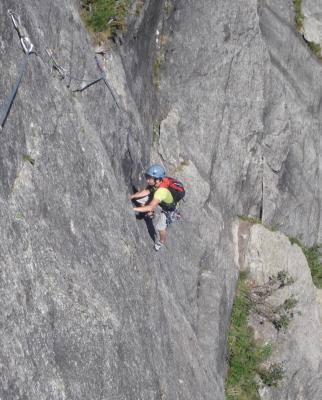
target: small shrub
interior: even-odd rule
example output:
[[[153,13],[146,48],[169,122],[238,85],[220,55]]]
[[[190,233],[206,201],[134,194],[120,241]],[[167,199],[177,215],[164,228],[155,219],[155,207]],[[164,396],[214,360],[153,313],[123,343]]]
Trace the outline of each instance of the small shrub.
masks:
[[[271,321],[277,331],[284,330],[282,331],[286,331],[288,327],[290,322],[290,317],[286,314],[282,314],[284,315],[276,315],[276,318],[273,318],[272,321]]]
[[[294,283],[294,279],[285,271],[279,271],[277,275],[277,279],[280,283],[280,287],[288,286]]]
[[[285,373],[284,369],[281,363],[275,363],[270,366],[271,367],[265,368],[261,368],[257,371],[264,385],[271,387],[277,387],[279,383],[284,379]]]
[[[281,271],[275,276],[271,276],[267,282],[260,285],[253,285],[250,293],[249,300],[255,313],[263,317],[268,321],[270,321],[277,330],[286,330],[288,327],[290,322],[294,315],[293,310],[297,303],[297,300],[292,296],[284,301],[284,303],[278,306],[274,306],[267,301],[267,300],[273,293],[282,288],[290,285],[294,283],[294,279],[285,271]]]
[[[292,310],[297,305],[298,301],[292,296],[290,298],[286,299],[282,305],[283,306],[280,306],[283,310],[288,311]]]

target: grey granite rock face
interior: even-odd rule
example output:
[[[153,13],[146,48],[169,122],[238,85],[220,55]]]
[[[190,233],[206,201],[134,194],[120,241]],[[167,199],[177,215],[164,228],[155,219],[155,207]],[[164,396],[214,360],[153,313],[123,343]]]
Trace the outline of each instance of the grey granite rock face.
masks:
[[[224,315],[229,312],[236,274],[231,234],[232,217],[241,214],[251,214],[262,218],[268,223],[293,236],[301,237],[309,244],[319,241],[321,236],[320,221],[321,200],[320,193],[320,164],[321,88],[320,81],[321,65],[311,54],[300,35],[295,32],[293,5],[292,1],[237,2],[187,1],[172,1],[172,12],[164,21],[162,33],[167,39],[164,47],[165,61],[161,68],[160,92],[161,100],[161,115],[160,136],[151,154],[154,160],[165,160],[169,169],[175,172],[193,187],[196,181],[204,180],[192,193],[185,206],[189,224],[185,229],[186,235],[201,238],[205,256],[201,258],[198,288],[198,307],[196,322],[198,336],[206,358],[218,368],[219,374],[223,374],[222,363],[224,337],[220,333],[228,326]],[[201,245],[195,240],[190,249],[193,254],[199,251]],[[167,148],[166,143],[175,144]]]
[[[0,138],[0,252],[1,312],[0,399],[157,399],[169,400],[224,399],[223,383],[226,372],[226,339],[237,274],[232,228],[235,215],[252,213],[280,226],[282,230],[311,242],[320,239],[319,149],[320,91],[317,81],[320,68],[292,28],[292,2],[268,1],[258,5],[256,1],[145,1],[141,16],[131,20],[128,33],[100,59],[117,102],[102,81],[81,92],[82,83],[66,77],[63,81],[51,67],[44,48],[52,50],[69,75],[88,80],[99,76],[93,51],[78,15],[77,1],[45,0],[40,4],[5,0],[0,3],[0,104],[13,87],[23,55],[17,35],[7,15],[9,7],[19,13],[38,54],[30,56],[29,65]],[[188,197],[182,208],[183,220],[171,228],[165,251],[155,254],[144,222],[135,220],[127,198],[132,186],[143,185],[142,175],[150,160],[163,162],[169,171],[184,180]],[[157,51],[164,55],[159,92],[152,83]],[[152,126],[161,126],[155,140]]]
[[[266,91],[267,103],[264,115],[264,124],[265,128],[263,146],[264,165],[263,196],[263,219],[293,236],[301,236],[309,245],[321,239],[321,221],[320,217],[321,199],[319,188],[321,184],[320,161],[321,148],[320,139],[322,89],[320,85],[321,65],[311,53],[299,35],[295,33],[293,23],[292,4],[273,1],[264,5],[260,11],[260,25],[263,36],[266,42],[271,62],[266,84]]]
[[[225,377],[225,346],[230,312],[237,273],[235,265],[232,236],[232,218],[239,214],[248,213],[260,214],[262,205],[262,187],[263,167],[261,143],[264,129],[263,118],[265,103],[265,74],[269,57],[260,31],[256,2],[218,2],[214,5],[213,0],[199,2],[191,1],[175,1],[173,12],[165,21],[162,34],[169,37],[165,52],[166,61],[162,69],[160,89],[162,101],[161,111],[163,111],[159,141],[154,152],[168,161],[168,168],[174,170],[186,182],[189,189],[184,211],[187,224],[184,229],[186,236],[195,238],[190,245],[190,253],[200,254],[197,305],[194,322],[204,355],[210,365],[215,365],[221,377]],[[180,143],[167,148],[166,143]]]
[[[309,268],[305,257],[301,249],[296,245],[292,245],[286,236],[277,232],[272,232],[260,225],[254,225],[250,229],[247,245],[244,250],[245,258],[241,267],[249,269],[250,273],[249,278],[259,285],[266,284],[272,276],[276,276],[279,272],[284,271],[294,280],[293,284],[279,289],[269,297],[268,302],[276,306],[283,304],[285,300],[293,298],[298,302],[292,312],[293,317],[287,329],[278,331],[273,326],[268,320],[254,316],[251,320],[251,325],[254,330],[256,339],[264,343],[269,343],[273,345],[273,353],[268,363],[278,363],[283,366],[284,377],[276,388],[266,386],[261,389],[261,398],[267,400],[271,399],[296,400],[304,399],[317,400],[322,398],[322,331],[320,311],[320,305],[316,300],[316,289],[313,284]]]
[[[317,0],[302,0],[302,12],[304,17],[303,32],[305,38],[309,41],[322,45],[322,7],[321,3]]]
[[[144,224],[136,221],[128,200],[130,189],[147,165],[152,136],[145,131],[155,107],[153,93],[143,94],[152,90],[152,61],[147,57],[154,42],[154,21],[149,25],[142,15],[142,32],[137,34],[143,47],[137,49],[124,39],[122,59],[113,48],[106,56],[107,77],[117,100],[119,109],[104,83],[100,82],[81,92],[72,92],[82,84],[74,79],[61,80],[46,58],[45,47],[53,50],[59,63],[74,77],[88,79],[99,76],[93,51],[78,15],[77,2],[48,1],[37,4],[33,2],[2,1],[0,5],[1,46],[0,51],[1,78],[0,82],[1,104],[13,86],[23,55],[18,38],[6,13],[10,7],[20,15],[38,54],[30,56],[29,64],[0,138],[0,165],[1,175],[0,198],[0,268],[1,274],[0,399],[147,399],[206,399],[223,397],[222,383],[204,361],[190,316],[189,301],[195,287],[189,271],[197,265],[198,254],[191,258],[174,252],[175,243],[170,242],[168,252],[156,256]],[[127,58],[132,47],[134,58]],[[139,78],[146,83],[138,85]]]

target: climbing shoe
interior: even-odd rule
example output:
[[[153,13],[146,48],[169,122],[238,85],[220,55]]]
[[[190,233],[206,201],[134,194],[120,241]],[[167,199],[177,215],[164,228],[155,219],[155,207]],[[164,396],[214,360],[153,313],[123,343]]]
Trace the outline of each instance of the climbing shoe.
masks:
[[[155,241],[154,248],[157,252],[158,251],[161,249],[161,246],[162,248],[164,244],[162,242],[158,241],[156,243]]]

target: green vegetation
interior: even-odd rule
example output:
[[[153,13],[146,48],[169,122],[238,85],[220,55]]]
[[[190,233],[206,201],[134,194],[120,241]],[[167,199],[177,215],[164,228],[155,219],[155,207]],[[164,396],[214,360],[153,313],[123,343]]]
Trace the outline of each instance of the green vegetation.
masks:
[[[153,81],[154,85],[158,88],[160,86],[161,74],[161,67],[164,60],[163,54],[160,52],[162,51],[158,51],[155,58],[153,66]]]
[[[297,305],[297,300],[292,296],[284,301],[285,302],[278,306],[271,305],[267,300],[271,295],[279,289],[294,283],[294,279],[285,271],[280,271],[276,276],[272,276],[267,283],[261,285],[253,286],[249,298],[253,310],[268,321],[272,323],[275,328],[279,331],[281,330],[286,331],[293,316],[293,308]]]
[[[161,80],[161,68],[165,61],[166,47],[169,41],[169,37],[170,36],[161,34],[157,39],[157,47],[154,59],[152,75],[153,78],[153,82],[156,87],[159,88]]]
[[[240,220],[249,222],[253,224],[262,224],[262,220],[260,218],[248,215],[238,215],[238,217]]]
[[[320,250],[321,246],[320,244],[316,244],[311,247],[307,247],[303,242],[296,238],[290,238],[290,242],[293,244],[297,244],[302,250],[306,258],[311,272],[312,278],[314,285],[318,288],[322,288],[322,264],[320,260],[321,255]]]
[[[293,0],[295,16],[295,25],[298,32],[300,32],[303,28],[304,18],[304,14],[303,16],[301,7],[302,3],[302,0]]]
[[[260,383],[259,378],[263,385],[270,386],[277,386],[284,376],[284,371],[282,365],[277,363],[270,364],[268,360],[271,355],[273,350],[271,345],[262,345],[256,342],[254,338],[254,334],[248,323],[249,314],[254,312],[272,323],[277,330],[287,327],[292,317],[292,310],[298,302],[292,297],[288,299],[281,305],[277,307],[270,305],[267,301],[268,297],[275,291],[287,285],[290,285],[295,281],[284,271],[279,272],[277,276],[272,276],[266,284],[254,286],[247,281],[247,272],[244,271],[240,273],[237,285],[237,289],[232,311],[230,327],[228,339],[228,362],[229,366],[226,384],[226,388],[227,400],[260,400],[258,392]]]
[[[315,55],[318,59],[322,59],[321,51],[321,47],[320,44],[313,42],[307,42],[308,46],[310,49]]]
[[[118,30],[124,32],[127,30],[126,21],[126,17],[129,11],[131,0],[83,0],[81,4],[81,15],[88,29],[96,41],[110,39],[108,38],[113,38]]]
[[[259,368],[258,373],[264,385],[272,387],[277,387],[279,382],[284,379],[284,371],[283,367],[281,363],[275,363],[268,367]]]
[[[155,145],[158,141],[158,140],[160,133],[160,123],[159,121],[155,121],[152,128],[152,145]]]
[[[304,16],[302,12],[302,0],[293,0],[294,9],[295,15],[295,22],[296,30],[299,32],[303,32]],[[320,44],[313,42],[312,42],[305,40],[307,44],[310,49],[318,59],[322,60],[321,48]]]
[[[248,215],[238,215],[238,218],[243,221],[246,221],[252,224],[260,224],[264,226],[264,227],[272,232],[276,231],[277,229],[277,227],[275,226],[270,226],[264,223],[263,222],[260,218]]]
[[[292,318],[293,318],[293,309],[296,305],[298,301],[293,297],[289,297],[291,298],[286,299],[283,304],[278,307],[277,306],[273,312],[274,316],[271,320],[271,321],[274,326],[278,331],[281,330],[286,331]]]
[[[172,12],[174,8],[173,4],[172,4],[171,0],[165,0],[164,7],[164,11],[167,17],[169,17]]]
[[[137,16],[139,16],[141,13],[143,9],[144,5],[144,1],[142,0],[138,0],[136,5],[135,14]]]
[[[270,345],[262,346],[255,342],[253,331],[248,324],[248,319],[251,309],[251,303],[248,301],[251,294],[251,289],[246,279],[248,274],[241,272],[239,278],[237,286],[237,290],[232,312],[230,329],[228,339],[228,357],[229,367],[226,385],[227,400],[259,400],[257,377],[261,369],[261,365],[271,355],[272,349]]]
[[[23,157],[23,161],[28,162],[33,166],[34,166],[35,162],[35,161],[31,156],[27,154],[23,154],[22,159]]]

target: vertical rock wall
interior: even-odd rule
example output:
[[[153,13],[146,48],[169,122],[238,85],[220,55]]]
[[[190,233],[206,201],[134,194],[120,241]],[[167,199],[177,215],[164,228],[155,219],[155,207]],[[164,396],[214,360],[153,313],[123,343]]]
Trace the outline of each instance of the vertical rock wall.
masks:
[[[165,61],[160,88],[162,103],[161,109],[163,120],[161,124],[160,135],[155,152],[168,161],[168,167],[179,174],[187,184],[189,190],[185,211],[185,235],[195,238],[190,245],[191,254],[199,256],[199,272],[196,272],[195,280],[198,284],[194,301],[195,307],[194,324],[205,356],[211,364],[215,364],[220,374],[225,375],[225,344],[237,270],[235,266],[232,238],[232,220],[236,215],[245,213],[262,214],[262,183],[263,175],[261,142],[264,130],[263,119],[265,103],[265,75],[269,58],[260,30],[256,2],[214,2],[209,0],[200,2],[190,1],[175,1],[171,14],[165,21],[162,34],[169,39],[165,49]],[[166,144],[175,142],[174,135],[178,144],[173,146]]]
[[[264,116],[264,123],[265,127],[263,145],[264,168],[263,193],[263,219],[273,225],[292,236],[301,237],[308,245],[321,240],[321,195],[320,191],[321,181],[321,142],[320,138],[321,124],[321,105],[322,89],[320,83],[322,65],[311,52],[303,41],[301,36],[295,32],[293,19],[292,2],[282,2],[275,0],[263,4],[259,10],[261,31],[266,44],[270,59],[266,83],[266,104]]]
[[[147,166],[151,140],[147,127],[152,118],[154,107],[150,51],[153,47],[156,15],[149,21],[149,12],[160,9],[160,2],[146,2],[147,11],[136,28],[142,42],[138,47],[124,41],[121,58],[117,50],[109,50],[106,64],[108,80],[117,100],[118,106],[104,83],[100,82],[81,92],[77,91],[83,83],[73,78],[90,80],[98,76],[94,55],[77,11],[78,1],[47,1],[37,4],[32,2],[2,1],[0,5],[0,22],[1,36],[0,57],[1,77],[0,82],[1,106],[15,83],[23,55],[17,35],[7,14],[9,7],[20,15],[38,54],[32,55],[0,138],[0,166],[1,174],[0,197],[0,268],[1,302],[0,399],[162,399],[206,399],[223,397],[223,383],[204,360],[189,314],[190,290],[182,276],[184,270],[188,280],[198,258],[190,260],[190,252],[183,253],[187,242],[181,230],[180,253],[175,253],[176,245],[172,240],[165,254],[155,255],[144,222],[137,223],[128,200],[131,185]],[[52,67],[44,48],[51,49],[68,74],[63,81]]]
[[[45,48],[51,49],[69,76],[90,80],[98,74],[93,52],[73,1],[45,1],[40,4],[3,0],[0,5],[0,29],[1,105],[13,87],[23,55],[18,38],[7,15],[9,7],[20,14],[38,54],[30,56],[29,65],[0,138],[0,257],[2,311],[1,315],[0,396],[7,399],[179,399],[224,399],[223,384],[226,371],[225,344],[238,269],[232,230],[235,215],[251,213],[310,243],[320,239],[319,149],[320,106],[319,65],[293,30],[292,1],[219,1],[206,0],[146,1],[141,15],[130,23],[129,32],[106,56],[107,77],[117,102],[102,81],[78,93],[82,83],[67,76],[62,80],[50,65]],[[162,161],[170,172],[182,178],[187,186],[187,199],[182,208],[183,221],[171,228],[165,251],[155,254],[144,221],[135,221],[127,196],[132,184],[142,184],[142,173],[151,156],[151,161]],[[157,93],[152,77],[156,62],[160,63],[160,84]]]
[[[308,245],[320,240],[320,214],[321,206],[320,185],[320,166],[321,88],[320,81],[321,65],[310,52],[300,36],[295,32],[293,3],[275,0],[261,2],[183,1],[172,1],[171,13],[164,19],[163,32],[165,62],[161,67],[161,115],[160,134],[153,153],[154,158],[165,160],[169,169],[175,172],[187,182],[190,192],[185,208],[187,225],[185,235],[198,237],[190,247],[192,254],[200,254],[198,288],[194,318],[197,334],[206,358],[220,371],[224,361],[223,347],[226,337],[221,334],[227,325],[226,316],[230,308],[236,274],[231,235],[232,217],[241,214],[252,214],[290,235],[302,238]]]

